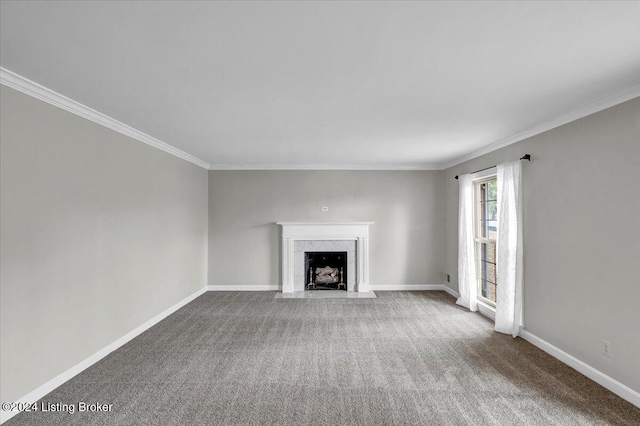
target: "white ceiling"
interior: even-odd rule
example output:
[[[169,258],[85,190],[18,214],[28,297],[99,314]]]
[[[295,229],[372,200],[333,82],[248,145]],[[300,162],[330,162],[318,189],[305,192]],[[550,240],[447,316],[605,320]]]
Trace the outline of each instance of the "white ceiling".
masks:
[[[220,168],[352,168],[440,168],[454,163],[485,147],[640,83],[640,2],[158,2],[1,2],[1,66]]]

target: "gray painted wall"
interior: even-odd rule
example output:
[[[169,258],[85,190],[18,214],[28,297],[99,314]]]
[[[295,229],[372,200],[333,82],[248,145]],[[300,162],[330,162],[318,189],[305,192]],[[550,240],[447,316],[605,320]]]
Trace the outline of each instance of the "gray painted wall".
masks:
[[[209,171],[209,285],[275,285],[280,283],[281,231],[275,221],[375,221],[370,228],[370,273],[372,285],[423,284],[443,283],[443,189],[441,171]],[[321,212],[321,206],[329,206],[329,212]]]
[[[532,154],[532,162],[523,162],[524,206],[524,317],[527,330],[635,390],[640,392],[640,335],[638,329],[640,322],[640,280],[637,268],[640,256],[640,97],[630,101],[445,170],[444,180],[446,217],[445,256],[445,272],[452,275],[452,288],[457,289],[457,226],[458,186],[454,175],[470,172],[521,156],[526,153]],[[608,358],[601,353],[603,339],[611,342],[612,357]]]
[[[525,321],[527,330],[634,389],[640,391],[640,341],[637,330],[640,282],[634,267],[640,257],[640,99],[636,99],[443,171],[209,171],[205,170],[64,111],[2,86],[1,101],[1,351],[2,401],[15,400],[69,368],[197,290],[206,282],[208,261],[210,285],[256,285],[280,283],[280,231],[275,221],[376,221],[371,230],[371,284],[430,284],[444,282],[444,273],[452,274],[452,288],[457,289],[457,181],[452,177],[530,153],[534,161],[524,164],[525,232]],[[612,358],[601,355],[602,338],[612,342]],[[321,212],[321,206],[330,206],[328,213]]]
[[[1,373],[1,401],[16,400],[93,354],[161,312],[202,288],[206,284],[207,218],[207,171],[194,165],[77,116],[1,85]]]

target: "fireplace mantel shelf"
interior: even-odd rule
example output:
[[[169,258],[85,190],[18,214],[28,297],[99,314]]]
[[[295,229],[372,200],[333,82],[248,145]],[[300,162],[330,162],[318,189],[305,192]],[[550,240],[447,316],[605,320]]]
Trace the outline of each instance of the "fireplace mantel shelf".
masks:
[[[323,240],[355,239],[369,236],[369,226],[375,222],[275,222],[282,227],[282,236],[290,238],[314,240],[318,239]]]
[[[280,221],[275,223],[282,226],[282,293],[290,293],[294,291],[294,241],[325,241],[356,240],[356,263],[357,273],[355,290],[359,292],[369,292],[369,226],[375,222],[288,222]]]

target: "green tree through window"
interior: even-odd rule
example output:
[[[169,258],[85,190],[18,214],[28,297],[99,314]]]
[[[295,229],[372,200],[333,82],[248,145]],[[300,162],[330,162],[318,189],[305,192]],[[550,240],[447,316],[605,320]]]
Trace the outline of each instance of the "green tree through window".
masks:
[[[496,179],[491,181],[487,182],[487,195],[488,201],[495,201],[488,203],[488,217],[493,220],[497,219],[497,183]]]

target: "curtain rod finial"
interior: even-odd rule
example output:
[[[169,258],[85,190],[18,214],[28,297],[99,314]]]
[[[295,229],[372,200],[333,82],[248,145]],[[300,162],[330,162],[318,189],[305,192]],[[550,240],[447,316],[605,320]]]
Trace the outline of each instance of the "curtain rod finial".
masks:
[[[531,161],[531,157],[530,154],[525,154],[522,158],[521,156],[521,160],[526,160]]]
[[[456,174],[455,179],[459,179],[459,176],[457,175]]]

